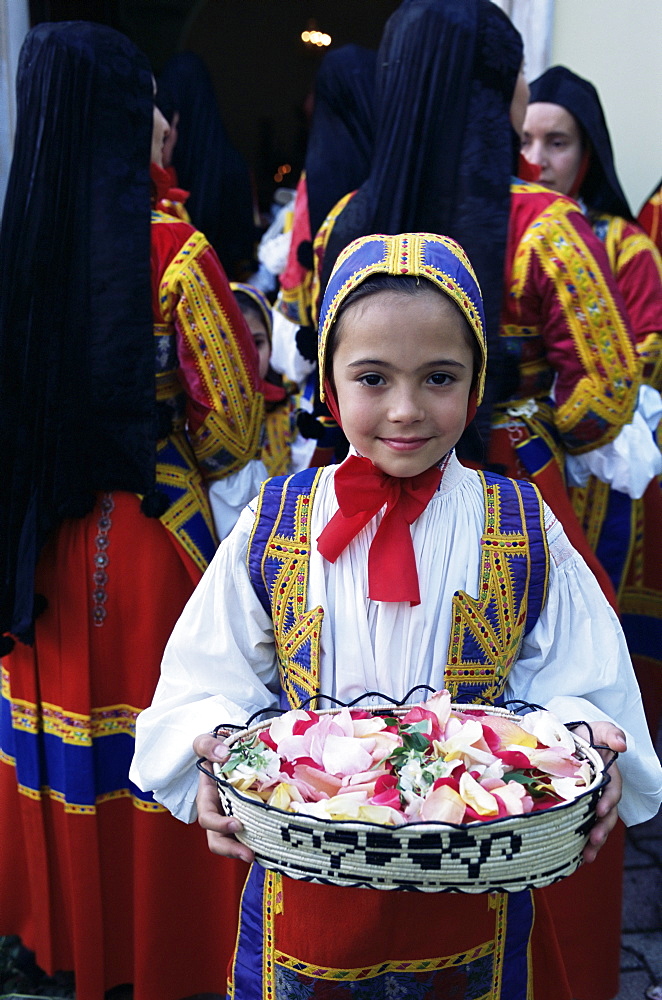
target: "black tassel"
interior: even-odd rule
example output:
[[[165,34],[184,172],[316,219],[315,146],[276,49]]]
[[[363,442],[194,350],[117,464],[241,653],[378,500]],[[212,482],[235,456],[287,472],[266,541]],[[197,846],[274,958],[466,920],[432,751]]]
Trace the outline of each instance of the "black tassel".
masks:
[[[296,333],[296,344],[299,352],[307,361],[317,361],[318,341],[316,330],[310,326],[305,327],[301,326]]]
[[[157,437],[159,441],[167,437],[172,433],[173,423],[173,415],[169,405],[163,402],[158,402],[156,410],[157,420]]]
[[[304,240],[299,245],[297,249],[297,259],[299,264],[308,271],[312,271],[314,266],[313,245],[312,241],[308,240]]]
[[[15,640],[9,635],[3,635],[0,639],[0,658],[8,655],[13,649],[15,645]]]
[[[48,607],[48,601],[44,594],[36,593],[35,592],[33,604],[33,616],[35,619],[45,612]]]
[[[299,431],[304,438],[319,440],[323,437],[325,430],[324,426],[317,420],[313,414],[307,411],[300,410],[297,415],[297,424]]]
[[[81,492],[70,496],[62,503],[58,509],[58,515],[59,519],[73,518],[78,519],[86,517],[94,508],[96,502],[96,498],[93,492]]]
[[[144,515],[149,517],[158,518],[164,515],[170,506],[171,502],[166,493],[154,488],[147,493],[143,498],[141,504],[141,509]]]

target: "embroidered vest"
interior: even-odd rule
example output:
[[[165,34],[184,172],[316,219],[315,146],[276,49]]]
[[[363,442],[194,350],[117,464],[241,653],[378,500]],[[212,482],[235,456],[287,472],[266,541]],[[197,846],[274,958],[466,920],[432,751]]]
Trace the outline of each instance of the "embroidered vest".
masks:
[[[546,599],[549,563],[542,503],[538,489],[531,484],[481,472],[485,509],[478,593],[475,597],[458,590],[453,597],[451,627],[444,683],[456,701],[500,700],[508,674],[517,657],[525,635],[534,627]],[[251,582],[265,610],[272,617],[284,708],[295,708],[304,700],[319,696],[320,638],[324,608],[307,608],[308,567],[311,548],[310,513],[322,469],[309,469],[289,477],[280,477],[267,481],[261,489],[253,532],[248,546],[247,561]]]

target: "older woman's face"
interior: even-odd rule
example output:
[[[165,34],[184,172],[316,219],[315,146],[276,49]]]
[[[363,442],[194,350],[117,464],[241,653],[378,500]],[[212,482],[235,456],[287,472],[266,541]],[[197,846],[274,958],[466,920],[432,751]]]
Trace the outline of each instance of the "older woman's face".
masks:
[[[170,127],[165,117],[155,104],[153,110],[153,125],[151,151],[151,160],[160,167],[164,167],[163,158],[163,154],[164,144],[170,132]]]
[[[560,105],[543,102],[536,102],[529,105],[526,111],[522,144],[522,154],[532,163],[539,166],[541,171],[539,183],[553,190],[566,195],[572,192],[582,158],[583,152],[582,136],[577,122],[573,115]]]
[[[510,109],[510,117],[511,123],[518,135],[522,138],[524,121],[529,99],[529,87],[524,72],[524,66],[522,65],[517,78]]]

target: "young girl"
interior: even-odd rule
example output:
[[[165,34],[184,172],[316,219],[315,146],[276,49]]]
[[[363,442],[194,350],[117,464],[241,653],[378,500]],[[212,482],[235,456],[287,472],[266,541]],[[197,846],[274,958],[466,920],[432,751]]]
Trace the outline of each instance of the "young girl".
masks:
[[[459,245],[440,235],[410,234],[358,238],[339,255],[324,298],[320,322],[319,359],[326,397],[353,447],[345,463],[268,482],[220,550],[172,634],[153,706],[139,717],[133,777],[186,822],[198,816],[214,853],[252,861],[251,851],[234,839],[238,821],[220,814],[214,783],[202,780],[196,801],[195,755],[223,761],[227,751],[214,735],[192,736],[223,722],[243,723],[255,709],[296,706],[309,696],[328,695],[346,702],[372,690],[400,699],[417,683],[448,688],[456,701],[520,699],[547,705],[564,720],[591,720],[596,740],[626,754],[602,798],[584,858],[591,862],[615,822],[618,801],[626,823],[639,822],[655,814],[662,792],[662,772],[648,737],[640,699],[619,625],[593,577],[532,485],[461,467],[452,450],[482,396],[485,373],[484,321],[480,292],[470,265]],[[436,997],[562,1000],[571,996],[546,907],[532,893],[468,895],[372,891],[306,883],[252,866],[245,886],[228,996],[238,999],[311,997]]]
[[[249,284],[233,282],[230,287],[252,337],[258,356],[258,371],[265,397],[265,415],[260,453],[239,475],[210,485],[209,496],[218,538],[222,540],[230,533],[247,501],[253,497],[267,477],[308,468],[318,443],[314,438],[306,438],[299,431],[300,413],[312,410],[312,399],[314,392],[313,377],[309,378],[301,392],[294,383],[287,382],[271,367],[272,335],[272,311],[267,299],[260,290]],[[312,414],[309,419],[314,424]]]

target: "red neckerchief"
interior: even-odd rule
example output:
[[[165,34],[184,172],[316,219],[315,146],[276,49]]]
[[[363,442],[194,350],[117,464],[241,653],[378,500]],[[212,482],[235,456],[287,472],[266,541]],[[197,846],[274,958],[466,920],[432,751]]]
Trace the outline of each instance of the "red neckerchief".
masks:
[[[579,196],[581,188],[591,163],[591,150],[588,146],[584,151],[574,180],[568,196],[576,200]]]
[[[369,459],[352,455],[339,466],[334,475],[334,485],[339,508],[318,538],[318,551],[333,563],[353,539],[386,504],[386,510],[370,546],[368,560],[369,599],[377,601],[420,603],[418,576],[410,526],[425,509],[438,487],[442,477],[442,470],[435,466],[414,477],[402,478],[389,475],[377,468]]]
[[[519,156],[517,177],[522,180],[532,182],[539,182],[541,171],[541,167],[528,161],[523,153],[519,152]]]
[[[156,203],[168,197],[168,192],[171,185],[171,178],[167,171],[162,167],[152,161],[150,164],[150,175],[152,186],[153,201]]]

